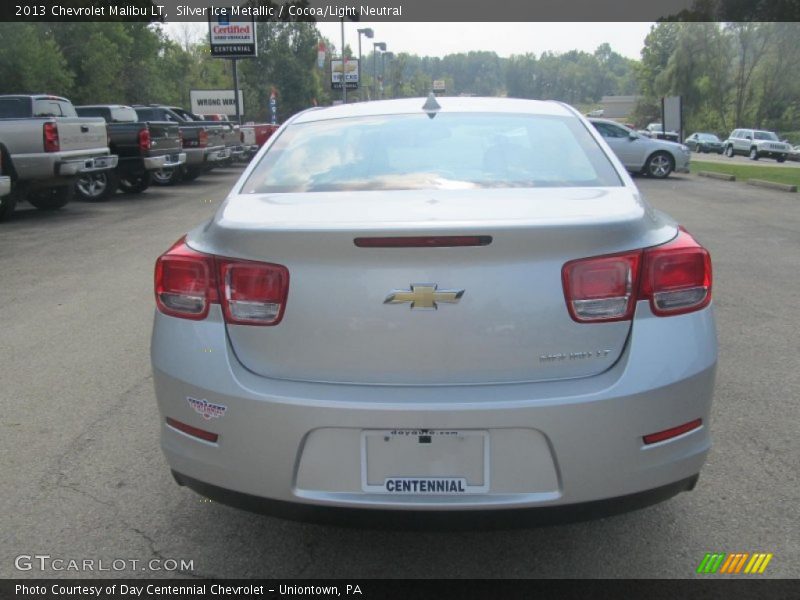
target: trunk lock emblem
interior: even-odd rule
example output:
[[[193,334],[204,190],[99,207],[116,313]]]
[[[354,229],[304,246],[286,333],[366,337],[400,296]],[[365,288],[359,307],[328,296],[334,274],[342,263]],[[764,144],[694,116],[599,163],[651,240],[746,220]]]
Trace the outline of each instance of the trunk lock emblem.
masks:
[[[458,303],[463,295],[465,290],[438,290],[438,284],[428,283],[426,284],[410,284],[410,290],[394,290],[384,299],[384,304],[394,304],[411,303],[409,308],[413,309],[434,310],[438,309],[438,303],[447,303],[454,304]]]

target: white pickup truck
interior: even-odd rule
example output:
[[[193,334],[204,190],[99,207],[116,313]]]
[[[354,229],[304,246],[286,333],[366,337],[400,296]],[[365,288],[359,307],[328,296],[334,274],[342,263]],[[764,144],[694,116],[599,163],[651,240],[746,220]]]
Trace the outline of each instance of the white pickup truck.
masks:
[[[99,118],[78,116],[70,101],[61,97],[46,95],[1,95],[0,100],[0,156],[5,174],[11,178],[11,192],[0,204],[0,220],[9,216],[19,201],[26,200],[38,209],[53,210],[63,207],[71,198],[76,178],[88,173],[115,169],[119,157],[110,154],[105,120]]]

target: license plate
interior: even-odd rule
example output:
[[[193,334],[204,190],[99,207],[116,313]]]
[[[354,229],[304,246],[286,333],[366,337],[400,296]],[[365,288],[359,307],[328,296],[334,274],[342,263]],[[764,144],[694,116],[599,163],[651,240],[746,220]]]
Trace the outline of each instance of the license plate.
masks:
[[[94,167],[97,168],[103,168],[107,167],[111,165],[111,160],[108,158],[95,158],[94,161]]]
[[[374,493],[406,495],[458,495],[488,493],[489,489],[489,435],[488,431],[464,430],[366,430],[361,433],[361,457],[362,491]]]

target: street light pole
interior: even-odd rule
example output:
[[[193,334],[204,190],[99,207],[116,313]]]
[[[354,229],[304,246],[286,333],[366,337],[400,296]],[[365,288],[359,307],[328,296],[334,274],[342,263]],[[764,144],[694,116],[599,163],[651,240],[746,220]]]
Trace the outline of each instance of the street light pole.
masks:
[[[391,52],[384,52],[382,55],[382,69],[381,74],[382,92],[386,90],[386,80],[385,59],[388,57],[390,61],[394,58],[394,54]],[[383,92],[382,95],[383,97]]]
[[[362,87],[362,68],[361,64],[362,60],[361,37],[363,35],[371,40],[374,36],[374,30],[370,28],[362,28],[357,30],[358,34],[358,51],[359,55],[358,72],[359,86]]]
[[[377,49],[381,49],[382,53],[386,51],[386,43],[380,42],[374,42],[373,45],[373,61],[374,95],[375,99],[378,99],[378,91],[377,68]]]
[[[343,17],[340,19],[341,23],[341,41],[342,47],[341,53],[342,59],[342,75],[341,79],[343,104],[347,103],[346,71],[345,41],[344,26],[344,19]]]

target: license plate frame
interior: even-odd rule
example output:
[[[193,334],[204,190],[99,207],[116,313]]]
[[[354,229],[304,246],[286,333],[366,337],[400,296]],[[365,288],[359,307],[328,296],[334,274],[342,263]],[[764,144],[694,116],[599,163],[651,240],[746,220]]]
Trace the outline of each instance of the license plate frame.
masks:
[[[490,488],[490,436],[488,430],[463,430],[393,429],[391,430],[362,430],[361,435],[361,483],[363,492],[399,496],[411,495],[449,497],[488,493]],[[395,441],[399,451],[408,450],[423,444],[420,440],[420,436],[425,436],[430,440],[423,443],[430,448],[436,443],[440,452],[449,446],[450,452],[457,454],[444,455],[444,463],[450,463],[450,469],[458,460],[456,443],[459,438],[473,461],[480,459],[483,464],[468,464],[466,469],[481,473],[480,481],[470,482],[470,478],[466,472],[436,472],[432,465],[428,465],[430,469],[428,473],[387,472],[381,481],[376,481],[374,474],[370,482],[368,459],[369,455],[368,449],[371,441]],[[373,464],[383,459],[373,451]],[[445,464],[439,468],[447,469],[449,465]],[[376,468],[382,473],[381,465]],[[420,459],[419,455],[412,458]]]

